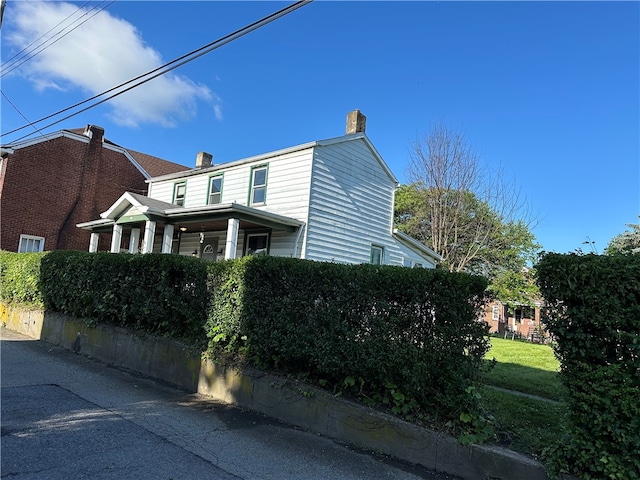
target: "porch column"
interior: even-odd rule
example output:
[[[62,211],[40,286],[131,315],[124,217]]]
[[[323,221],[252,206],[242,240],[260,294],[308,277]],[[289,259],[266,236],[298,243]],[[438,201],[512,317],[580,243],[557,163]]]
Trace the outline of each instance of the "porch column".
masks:
[[[152,253],[153,249],[153,244],[155,235],[156,223],[155,221],[147,220],[145,224],[145,231],[143,245],[142,249],[142,253],[146,254],[147,253]]]
[[[133,254],[138,253],[138,249],[140,234],[140,228],[132,228],[131,230],[130,237],[128,253]]]
[[[232,259],[236,259],[236,253],[237,243],[239,228],[239,219],[231,218],[228,221],[228,226],[226,239],[225,252],[225,260]]]
[[[99,233],[95,232],[91,232],[89,250],[90,253],[96,253],[98,249],[99,237]]]
[[[122,225],[115,224],[113,228],[111,243],[111,247],[110,252],[113,253],[120,253],[120,248],[122,237],[122,229],[123,229]]]
[[[174,229],[174,225],[170,224],[165,224],[164,229],[163,239],[162,246],[162,254],[170,254],[171,252],[173,237]]]

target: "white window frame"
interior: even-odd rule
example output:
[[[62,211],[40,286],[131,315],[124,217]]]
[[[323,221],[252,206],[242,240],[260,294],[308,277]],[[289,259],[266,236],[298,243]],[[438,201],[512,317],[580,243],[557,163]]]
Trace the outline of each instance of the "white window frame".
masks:
[[[372,264],[379,265],[383,265],[384,263],[384,247],[379,245],[372,244],[371,246],[370,259],[370,263]],[[375,255],[378,251],[379,253],[379,262],[375,262]]]
[[[268,174],[268,165],[261,165],[252,168],[251,173],[251,181],[249,197],[249,203],[251,206],[256,205],[266,205],[266,194]],[[255,180],[256,178],[256,174],[261,171],[264,171],[264,184],[256,184]],[[255,200],[256,192],[260,191],[260,189],[263,193],[263,198],[261,202],[256,202]]]
[[[499,311],[500,309],[498,305],[493,305],[492,310],[492,320],[496,321],[499,320]]]
[[[173,203],[180,206],[184,207],[185,205],[186,193],[186,182],[179,182],[174,185],[174,194]],[[178,199],[179,199],[178,194],[180,187],[184,188],[183,194],[181,198],[181,202],[179,204]]]
[[[215,175],[210,175],[209,180],[207,201],[207,205],[220,204],[222,199],[223,177],[223,174],[219,174]],[[212,191],[213,182],[217,180],[221,181],[220,182],[220,187],[216,193]],[[217,201],[212,201],[212,196],[217,195]]]
[[[45,239],[44,237],[29,235],[21,234],[19,242],[18,251],[19,253],[44,252],[44,247]],[[36,240],[38,243],[38,250],[26,249],[29,244],[29,241],[31,241],[31,245],[35,245]],[[23,241],[25,241],[25,245],[25,249],[23,249]]]

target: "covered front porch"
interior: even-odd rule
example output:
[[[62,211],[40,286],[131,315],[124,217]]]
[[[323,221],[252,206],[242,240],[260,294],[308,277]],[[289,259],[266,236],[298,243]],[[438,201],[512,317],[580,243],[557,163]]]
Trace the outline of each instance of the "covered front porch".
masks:
[[[280,244],[287,244],[291,250],[287,255],[298,256],[300,239],[305,223],[295,219],[234,203],[202,206],[189,208],[180,207],[126,191],[98,220],[77,224],[79,228],[91,231],[89,252],[98,252],[101,233],[110,235],[109,252],[156,253],[190,255],[209,260],[231,259],[262,252],[269,253],[272,239],[280,239]]]

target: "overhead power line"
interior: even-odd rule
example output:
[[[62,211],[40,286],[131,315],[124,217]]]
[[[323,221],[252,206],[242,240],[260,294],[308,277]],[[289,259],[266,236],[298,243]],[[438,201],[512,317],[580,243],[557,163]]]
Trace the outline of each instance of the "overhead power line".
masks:
[[[36,129],[35,125],[56,116],[117,90],[117,92],[103,99],[47,125],[37,130],[44,130],[108,101],[158,77],[167,73],[247,34],[292,12],[312,2],[314,0],[301,0],[231,33],[152,70],[111,88],[103,92],[71,106],[10,131],[0,135],[0,137],[12,134],[29,127]],[[32,133],[14,140],[14,142],[22,140],[32,135]],[[118,90],[128,85],[130,85],[122,90]]]
[[[59,30],[52,36],[45,38],[51,31],[62,25],[68,20],[82,10],[89,2],[87,2],[39,37],[7,60],[0,67],[0,77],[4,76],[17,68],[63,38],[115,2],[114,0],[107,5],[94,13],[79,24],[72,28],[71,27],[94,10],[99,6],[94,6],[77,19],[70,24]],[[42,38],[46,39],[37,44]],[[72,29],[64,33],[62,33],[70,28]]]

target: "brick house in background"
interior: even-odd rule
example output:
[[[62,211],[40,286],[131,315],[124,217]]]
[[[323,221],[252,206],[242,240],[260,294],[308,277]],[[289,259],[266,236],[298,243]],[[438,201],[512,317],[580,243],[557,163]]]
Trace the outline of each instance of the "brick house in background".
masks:
[[[77,228],[76,224],[95,217],[107,209],[127,190],[146,195],[147,188],[146,179],[178,172],[189,168],[156,157],[124,148],[104,138],[104,129],[92,124],[83,129],[63,130],[18,143],[3,145],[1,149],[0,168],[0,249],[8,251],[37,251],[63,249],[85,250],[90,238],[90,232]],[[108,247],[110,239],[106,235],[104,242]]]
[[[534,307],[523,305],[508,305],[498,301],[494,301],[485,307],[484,316],[484,320],[490,327],[490,333],[495,334],[504,334],[505,338],[509,336],[520,338],[532,341],[540,341],[545,340],[540,336],[546,336],[541,326],[540,319],[540,310],[543,302],[537,302]]]

